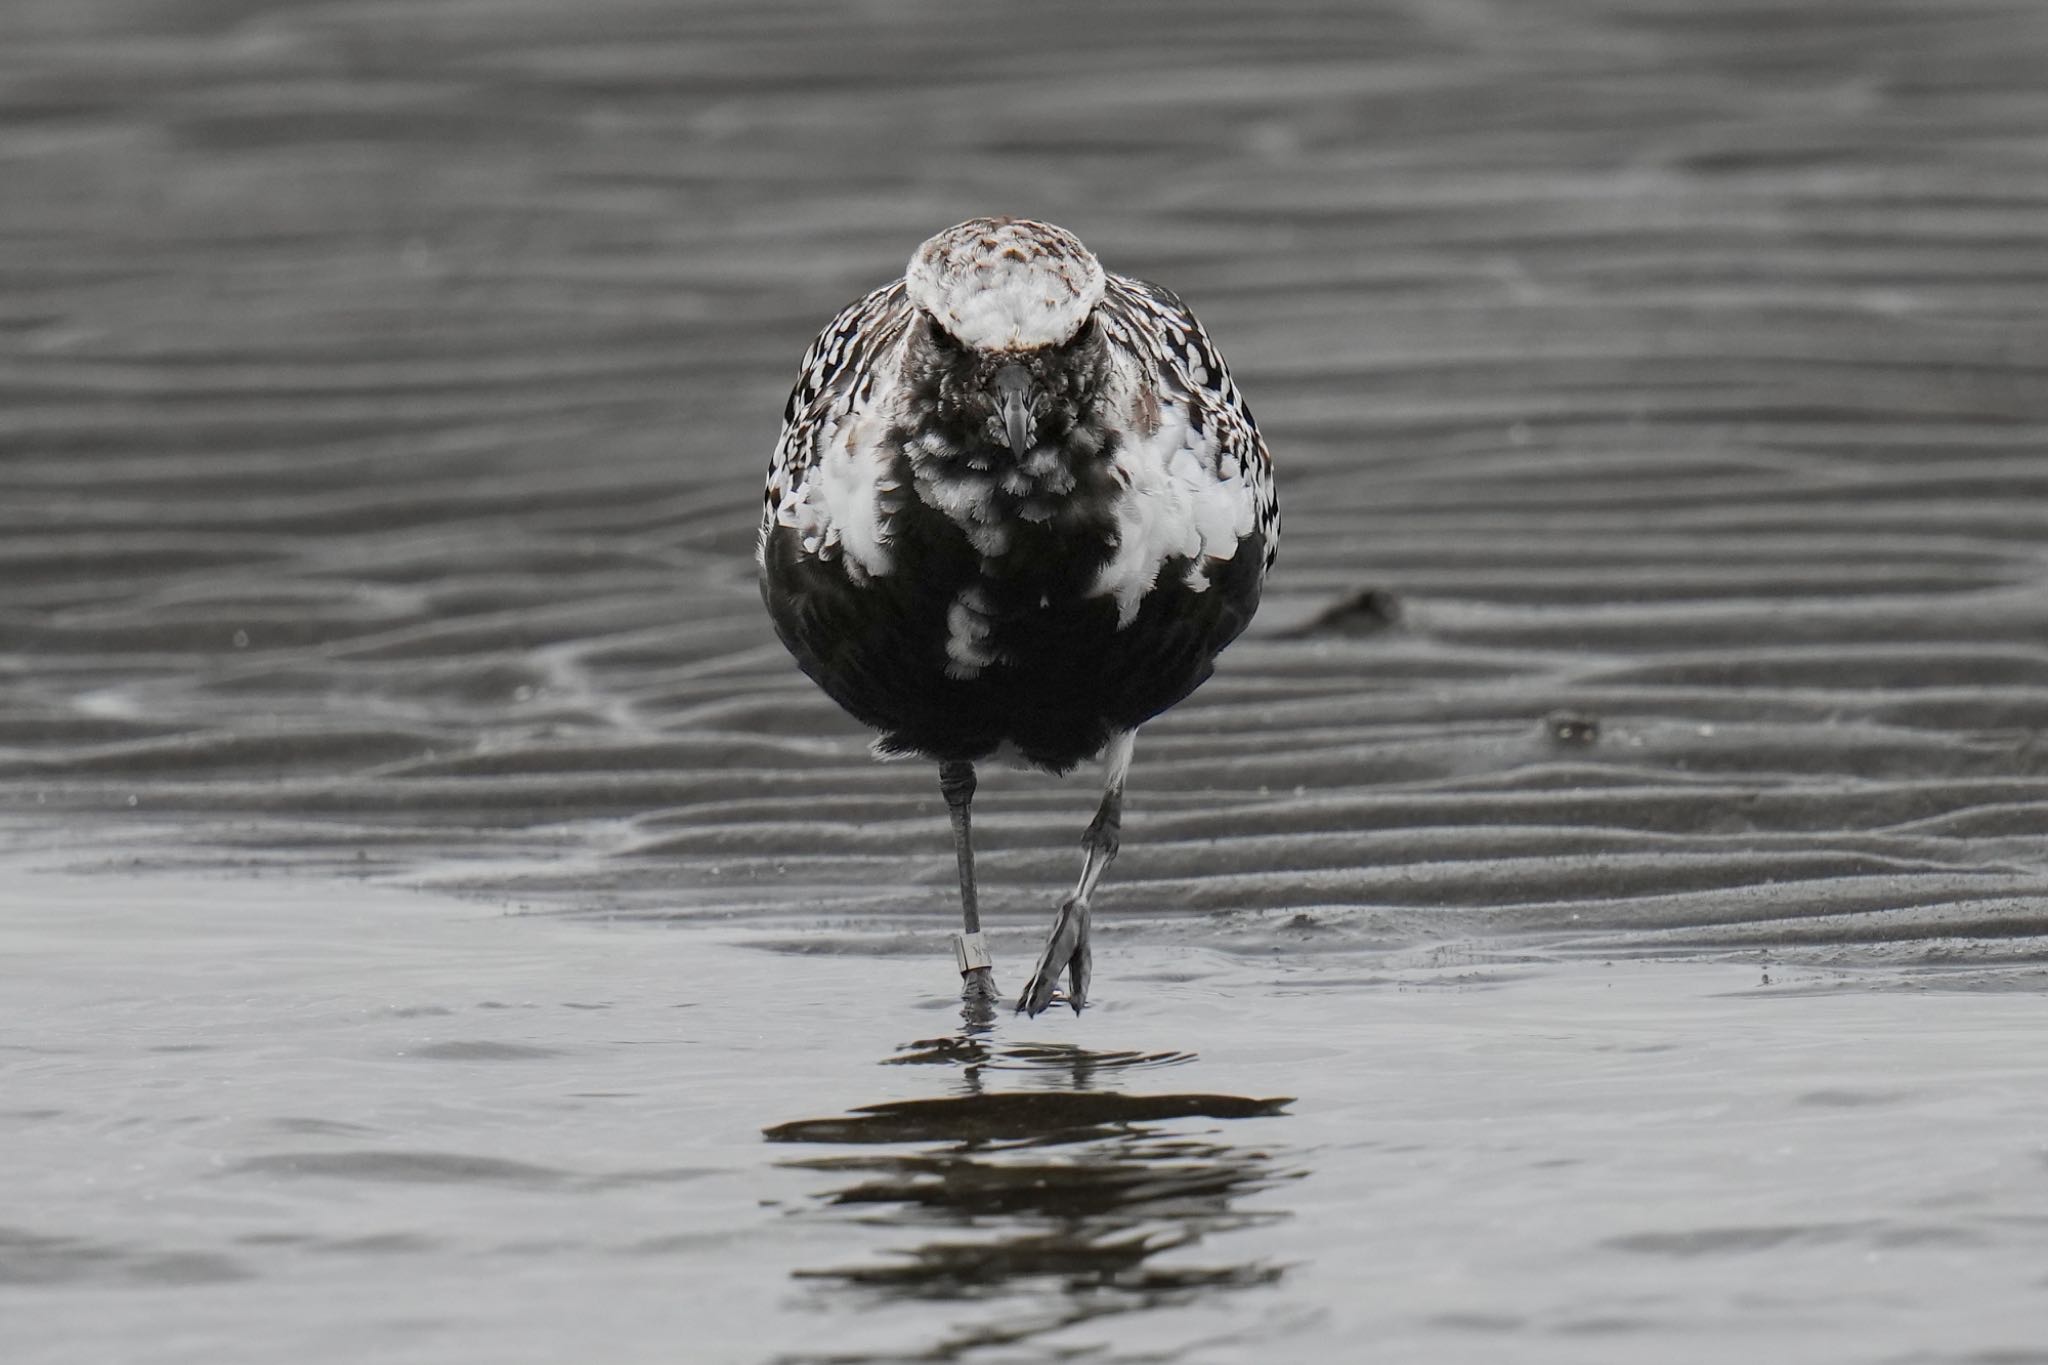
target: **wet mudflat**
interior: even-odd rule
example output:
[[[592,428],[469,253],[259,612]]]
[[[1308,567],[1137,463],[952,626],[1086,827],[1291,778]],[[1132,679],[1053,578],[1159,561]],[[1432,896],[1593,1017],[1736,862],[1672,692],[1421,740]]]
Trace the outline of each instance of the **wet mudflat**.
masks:
[[[248,3],[0,3],[0,1354],[11,1360],[404,1360],[1253,1359],[1283,1336],[1308,1359],[1365,1344],[1389,1359],[2026,1361],[2045,1339],[2042,996],[2048,933],[2048,11],[2033,3],[1043,4]],[[749,562],[760,477],[796,358],[818,325],[945,222],[1006,209],[1065,223],[1118,267],[1186,294],[1227,352],[1277,455],[1286,533],[1266,609],[1211,684],[1140,737],[1123,853],[1099,903],[1098,1009],[965,1030],[944,991],[953,863],[931,773],[879,764],[769,636]],[[1083,785],[991,772],[976,811],[998,967],[1015,988],[1094,801]]]
[[[1727,964],[1513,962],[1480,954],[1262,959],[1113,941],[1101,962],[1104,1001],[1086,1016],[964,1026],[931,958],[788,954],[705,932],[526,915],[340,883],[33,876],[15,871],[0,899],[0,945],[12,977],[0,1139],[9,1174],[0,1277],[9,1360],[971,1361],[1316,1358],[1515,1359],[1558,1362],[1731,1359],[1764,1348],[1774,1360],[2027,1361],[2040,1343],[2048,1233],[2047,1100],[2038,995],[1876,991],[1867,977]]]
[[[870,763],[862,734],[796,673],[766,628],[750,561],[762,472],[797,355],[825,317],[882,278],[936,225],[1007,207],[1070,225],[1117,267],[1171,282],[1217,333],[1277,452],[1286,532],[1265,610],[1211,685],[1142,735],[1112,915],[1196,940],[1396,946],[1478,934],[1576,937],[1599,951],[1803,944],[1818,954],[2036,956],[2048,918],[2048,385],[2047,11],[2031,3],[1386,5],[1051,5],[990,15],[946,5],[189,4],[15,4],[0,58],[0,451],[0,810],[37,822],[34,839],[171,862],[275,862],[471,881],[574,911],[752,919],[927,942],[950,917],[950,862],[930,773]],[[1028,936],[1093,802],[1074,786],[996,775],[977,810],[996,919]]]

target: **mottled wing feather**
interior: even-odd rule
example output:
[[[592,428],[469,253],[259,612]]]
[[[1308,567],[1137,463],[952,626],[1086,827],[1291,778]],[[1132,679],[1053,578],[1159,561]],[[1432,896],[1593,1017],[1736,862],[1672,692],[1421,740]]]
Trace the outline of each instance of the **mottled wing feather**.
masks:
[[[821,439],[835,423],[869,402],[882,368],[875,363],[876,356],[899,339],[913,312],[900,279],[847,305],[814,339],[804,354],[799,376],[786,404],[780,436],[768,470],[763,528],[775,518],[777,508],[790,494],[801,491],[819,459]]]
[[[1249,407],[1233,381],[1226,363],[1195,316],[1173,291],[1146,281],[1111,273],[1099,315],[1110,335],[1135,355],[1145,358],[1164,396],[1184,402],[1191,428],[1202,436],[1202,457],[1215,461],[1210,471],[1222,479],[1238,473],[1246,481],[1255,500],[1256,527],[1264,539],[1265,568],[1270,568],[1278,551],[1279,515],[1270,457]]]

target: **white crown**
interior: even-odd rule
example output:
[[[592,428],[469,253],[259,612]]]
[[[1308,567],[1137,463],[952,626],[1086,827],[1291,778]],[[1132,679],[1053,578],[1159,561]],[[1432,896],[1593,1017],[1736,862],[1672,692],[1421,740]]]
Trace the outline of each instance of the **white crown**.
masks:
[[[905,272],[909,298],[962,344],[984,351],[1034,349],[1065,343],[1075,335],[1104,294],[1105,274],[1098,260],[1070,233],[1055,226],[1024,219],[984,218],[968,220],[935,235],[920,246]]]

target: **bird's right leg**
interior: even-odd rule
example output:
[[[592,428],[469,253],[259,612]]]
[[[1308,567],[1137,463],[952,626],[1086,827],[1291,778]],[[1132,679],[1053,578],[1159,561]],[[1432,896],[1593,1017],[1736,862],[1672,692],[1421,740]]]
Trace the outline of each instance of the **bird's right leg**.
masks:
[[[993,1000],[998,992],[992,978],[992,960],[980,925],[972,851],[970,805],[977,781],[971,761],[942,761],[939,771],[940,790],[947,804],[956,849],[963,917],[963,932],[955,937],[956,957],[962,977],[962,998],[969,1001]]]
[[[1100,880],[1119,850],[1123,793],[1132,759],[1136,730],[1117,735],[1108,747],[1103,798],[1083,838],[1084,864],[1076,889],[1057,908],[1053,925],[1032,976],[1018,1002],[1017,1009],[1034,1017],[1050,1004],[1062,971],[1068,975],[1067,1001],[1077,1014],[1085,1007],[1092,971],[1092,948],[1090,942],[1091,901]]]

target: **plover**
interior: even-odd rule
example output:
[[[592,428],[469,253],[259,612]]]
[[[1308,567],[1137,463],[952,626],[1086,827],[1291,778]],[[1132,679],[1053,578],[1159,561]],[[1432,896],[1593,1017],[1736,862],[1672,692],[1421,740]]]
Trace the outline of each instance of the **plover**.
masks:
[[[1071,232],[1022,218],[976,218],[941,231],[918,247],[903,276],[847,306],[806,351],[768,474],[758,551],[763,596],[778,634],[804,672],[853,717],[877,730],[876,755],[935,760],[956,846],[963,922],[955,947],[967,999],[992,999],[996,990],[977,903],[969,819],[978,761],[1000,757],[1060,775],[1093,756],[1106,760],[1103,799],[1084,836],[1080,881],[1063,901],[1017,1008],[1035,1016],[1053,1000],[1063,973],[1066,1000],[1078,1013],[1089,998],[1091,897],[1119,847],[1122,798],[1138,727],[1195,691],[1255,612],[1280,526],[1269,452],[1219,353],[1190,310],[1167,288],[1108,272]]]

